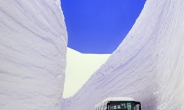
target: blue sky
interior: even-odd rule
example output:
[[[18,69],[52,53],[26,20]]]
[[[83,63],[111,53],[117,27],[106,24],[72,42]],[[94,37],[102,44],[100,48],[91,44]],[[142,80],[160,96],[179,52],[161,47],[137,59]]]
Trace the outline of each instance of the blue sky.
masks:
[[[144,4],[146,0],[61,0],[62,9],[64,14],[68,33],[68,47],[69,47],[83,53],[107,54],[111,54],[118,46],[123,40],[135,22],[140,13],[143,8]]]

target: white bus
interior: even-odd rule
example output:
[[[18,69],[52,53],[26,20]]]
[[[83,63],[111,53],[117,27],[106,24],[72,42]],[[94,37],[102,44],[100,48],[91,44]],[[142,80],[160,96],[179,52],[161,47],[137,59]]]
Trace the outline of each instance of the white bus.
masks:
[[[141,110],[141,103],[137,101],[136,102],[133,98],[125,97],[110,97],[112,98],[108,98],[104,100],[100,103],[96,105],[95,106],[95,110]]]

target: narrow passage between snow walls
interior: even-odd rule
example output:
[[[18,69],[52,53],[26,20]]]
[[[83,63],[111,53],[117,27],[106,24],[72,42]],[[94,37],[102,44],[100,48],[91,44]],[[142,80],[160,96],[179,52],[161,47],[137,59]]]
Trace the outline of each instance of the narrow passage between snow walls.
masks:
[[[141,101],[143,110],[183,110],[184,108],[183,101],[184,103],[184,67],[183,69],[184,61],[184,13],[183,9],[184,5],[184,0],[147,0],[145,4],[144,8],[133,27],[117,49],[100,69],[98,69],[84,85],[74,96],[63,100],[62,105],[62,110],[94,110],[95,104],[100,102],[106,98],[116,96],[125,96],[131,97],[137,100]]]

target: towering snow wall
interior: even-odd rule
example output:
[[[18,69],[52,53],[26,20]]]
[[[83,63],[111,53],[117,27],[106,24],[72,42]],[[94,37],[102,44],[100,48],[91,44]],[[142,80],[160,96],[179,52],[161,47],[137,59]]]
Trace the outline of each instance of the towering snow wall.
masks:
[[[3,110],[61,110],[61,102],[63,90],[65,63],[67,36],[66,29],[63,16],[61,11],[60,4],[60,0],[1,0],[0,3],[0,109]]]
[[[183,9],[184,5],[184,0],[147,0],[143,10],[133,27],[127,36],[117,49],[108,60],[100,69],[96,71],[81,89],[72,97],[67,99],[63,99],[62,110],[94,110],[94,106],[105,98],[113,96],[125,96],[132,97],[136,100],[141,101],[143,110],[184,110],[184,66],[183,68],[184,62],[184,13]]]

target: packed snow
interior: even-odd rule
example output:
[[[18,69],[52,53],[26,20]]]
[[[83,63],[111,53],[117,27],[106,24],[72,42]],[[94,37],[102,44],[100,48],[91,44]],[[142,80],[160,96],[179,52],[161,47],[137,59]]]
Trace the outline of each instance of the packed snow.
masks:
[[[38,0],[34,1],[18,0],[0,0],[0,7],[0,77],[0,109],[5,110],[94,110],[95,104],[96,104],[109,97],[122,96],[134,98],[136,100],[141,101],[143,110],[183,110],[184,108],[183,101],[184,103],[184,66],[184,13],[183,9],[184,5],[184,0],[147,0],[143,10],[133,27],[126,37],[117,49],[103,65],[97,70],[74,96],[63,100],[62,105],[61,102],[65,77],[67,34],[64,19],[60,6],[59,0]]]
[[[62,96],[64,85],[66,58],[67,34],[62,12],[60,8],[60,0],[2,0],[0,2],[0,67],[0,109],[3,110],[61,110],[61,104]]]
[[[108,59],[111,54],[87,54],[81,53],[77,51],[70,48],[67,48],[67,58],[66,74],[64,88],[63,97],[65,98],[70,97],[76,93],[82,86],[90,77],[104,62]]]
[[[95,104],[96,104],[109,97],[121,96],[130,97],[141,102],[143,110],[184,110],[184,73],[183,75],[184,69],[183,67],[184,63],[184,10],[183,12],[184,4],[184,0],[147,0],[145,4],[144,8],[133,27],[117,49],[110,57],[105,64],[100,67],[74,96],[63,100],[62,105],[62,110],[94,110]]]

